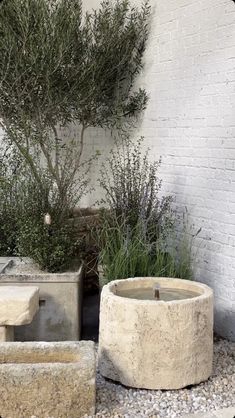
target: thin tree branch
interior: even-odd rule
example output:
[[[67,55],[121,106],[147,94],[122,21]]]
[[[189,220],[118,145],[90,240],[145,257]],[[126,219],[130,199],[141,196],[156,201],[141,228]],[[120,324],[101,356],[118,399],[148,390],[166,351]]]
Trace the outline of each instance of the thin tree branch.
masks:
[[[51,126],[51,127],[53,131],[55,139],[55,164],[54,168],[57,174],[58,178],[60,177],[59,168],[60,164],[59,157],[59,143],[60,141],[56,127],[53,123]]]
[[[10,138],[16,146],[19,151],[26,161],[30,167],[33,175],[38,184],[39,184],[40,188],[42,188],[42,185],[40,176],[34,163],[33,159],[30,154],[29,150],[22,145],[16,138],[16,136],[12,129],[8,126],[8,127],[1,122],[0,121],[0,125],[4,131],[8,133]]]
[[[87,127],[86,125],[82,124],[81,134],[80,136],[80,140],[79,145],[80,143],[80,148],[78,154],[74,163],[74,168],[71,173],[71,174],[68,179],[68,184],[71,184],[80,165],[84,146],[84,136],[85,130]]]

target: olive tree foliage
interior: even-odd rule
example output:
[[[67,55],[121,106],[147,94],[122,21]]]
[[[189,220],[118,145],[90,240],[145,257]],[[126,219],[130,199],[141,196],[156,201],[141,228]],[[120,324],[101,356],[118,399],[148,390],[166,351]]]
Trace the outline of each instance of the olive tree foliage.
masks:
[[[131,124],[138,112],[145,108],[147,95],[144,89],[134,89],[134,82],[142,67],[142,60],[148,34],[148,21],[150,9],[147,1],[139,8],[132,6],[129,0],[103,1],[97,11],[93,10],[84,14],[81,0],[9,0],[0,2],[0,122],[8,140],[15,146],[28,164],[33,175],[39,186],[42,180],[39,154],[43,156],[44,163],[57,188],[61,199],[65,200],[83,163],[82,158],[86,129],[92,127],[121,128]],[[66,127],[70,122],[76,122],[80,125],[79,138],[65,141],[60,138],[60,127]]]

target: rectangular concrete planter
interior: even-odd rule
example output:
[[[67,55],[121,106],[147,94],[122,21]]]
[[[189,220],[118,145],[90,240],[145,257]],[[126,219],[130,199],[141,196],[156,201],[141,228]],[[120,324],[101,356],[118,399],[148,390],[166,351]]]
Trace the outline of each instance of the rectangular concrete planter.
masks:
[[[95,352],[94,343],[89,341],[83,341],[79,342],[68,342],[46,343],[39,342],[33,343],[28,342],[24,343],[0,343],[0,414],[2,418],[77,418],[85,416],[83,415],[93,416],[95,412]]]
[[[0,286],[6,285],[23,286],[34,286],[38,287],[40,291],[39,310],[31,324],[15,328],[15,341],[75,341],[80,339],[81,321],[82,289],[83,270],[82,265],[77,272],[59,273],[47,273],[36,271],[32,271],[28,259],[23,259],[24,264],[21,268],[18,264],[23,262],[17,258],[13,258],[4,264],[3,261],[8,261],[4,258],[0,259],[0,266],[2,263],[2,268],[0,276]]]

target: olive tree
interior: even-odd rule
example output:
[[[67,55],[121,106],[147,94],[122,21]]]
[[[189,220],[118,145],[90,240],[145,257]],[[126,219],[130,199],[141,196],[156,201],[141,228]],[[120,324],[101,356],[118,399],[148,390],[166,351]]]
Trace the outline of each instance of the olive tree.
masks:
[[[148,18],[151,11],[147,1],[139,8],[132,6],[129,0],[103,1],[98,9],[83,13],[81,0],[8,0],[0,2],[0,123],[7,137],[18,150],[29,166],[32,174],[39,186],[42,182],[40,163],[45,165],[57,188],[60,198],[64,201],[82,164],[82,155],[87,127],[123,128],[132,123],[137,114],[146,106],[147,95],[144,89],[135,89],[134,82],[142,67],[142,60],[148,34]],[[64,127],[74,121],[80,125],[78,138],[68,141],[61,140],[59,127]]]

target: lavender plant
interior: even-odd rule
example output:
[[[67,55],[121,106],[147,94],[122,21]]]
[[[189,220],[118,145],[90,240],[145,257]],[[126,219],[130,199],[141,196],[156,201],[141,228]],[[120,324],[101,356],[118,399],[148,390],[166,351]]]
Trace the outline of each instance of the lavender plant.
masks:
[[[143,154],[141,150],[144,138],[140,137],[135,143],[129,139],[125,139],[120,142],[116,142],[116,146],[111,152],[107,163],[102,165],[99,183],[105,193],[104,203],[114,212],[116,217],[124,220],[129,226],[131,231],[138,224],[142,224],[143,231],[146,228],[151,237],[155,238],[171,227],[173,220],[173,215],[171,207],[172,197],[168,196],[159,197],[162,183],[158,176],[158,171],[161,160],[151,162],[149,158],[149,149]]]

